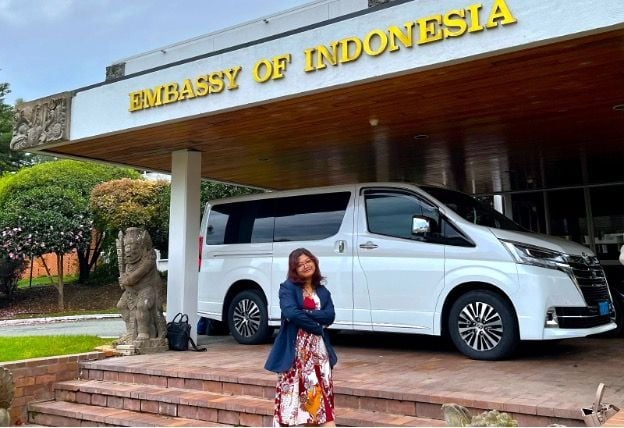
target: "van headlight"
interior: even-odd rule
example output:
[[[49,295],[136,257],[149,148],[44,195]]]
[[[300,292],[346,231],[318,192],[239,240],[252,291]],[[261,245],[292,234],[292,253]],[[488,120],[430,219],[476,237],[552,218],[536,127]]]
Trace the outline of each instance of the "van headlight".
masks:
[[[570,274],[572,273],[572,269],[567,262],[563,253],[544,248],[516,242],[512,241],[500,240],[517,263],[531,265],[560,270]]]

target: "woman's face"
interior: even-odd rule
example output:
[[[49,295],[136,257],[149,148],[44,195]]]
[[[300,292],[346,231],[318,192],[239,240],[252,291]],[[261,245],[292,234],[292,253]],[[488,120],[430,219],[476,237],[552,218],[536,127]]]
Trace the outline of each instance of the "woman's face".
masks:
[[[315,265],[312,259],[303,253],[302,255],[298,257],[297,266],[297,273],[300,278],[304,280],[311,279],[316,269]]]

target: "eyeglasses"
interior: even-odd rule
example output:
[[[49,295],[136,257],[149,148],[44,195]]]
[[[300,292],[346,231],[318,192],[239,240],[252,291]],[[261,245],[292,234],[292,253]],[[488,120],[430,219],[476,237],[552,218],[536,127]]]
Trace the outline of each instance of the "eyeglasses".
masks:
[[[297,264],[297,268],[301,268],[307,265],[309,265],[314,264],[312,260],[308,259],[308,260],[301,262]]]

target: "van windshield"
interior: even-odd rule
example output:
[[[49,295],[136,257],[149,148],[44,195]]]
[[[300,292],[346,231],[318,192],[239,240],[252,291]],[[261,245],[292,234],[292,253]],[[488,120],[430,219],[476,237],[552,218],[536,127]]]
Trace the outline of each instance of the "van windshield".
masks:
[[[466,220],[475,224],[493,228],[518,231],[525,231],[522,227],[495,210],[487,206],[470,196],[460,192],[436,187],[420,186],[420,188],[428,193]]]

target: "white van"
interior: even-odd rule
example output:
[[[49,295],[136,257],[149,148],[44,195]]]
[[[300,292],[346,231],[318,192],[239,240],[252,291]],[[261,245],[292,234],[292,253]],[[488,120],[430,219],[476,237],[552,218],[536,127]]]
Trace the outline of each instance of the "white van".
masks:
[[[398,183],[369,183],[267,193],[208,202],[203,216],[200,240],[201,255],[198,294],[198,315],[226,324],[237,342],[248,344],[262,343],[280,322],[279,286],[286,278],[289,253],[296,248],[305,247],[319,258],[321,271],[332,294],[336,312],[334,329],[448,335],[463,354],[476,359],[500,359],[509,355],[520,340],[546,340],[586,336],[615,329],[613,304],[603,270],[590,250],[574,242],[528,232],[504,216],[465,194],[447,189]]]

